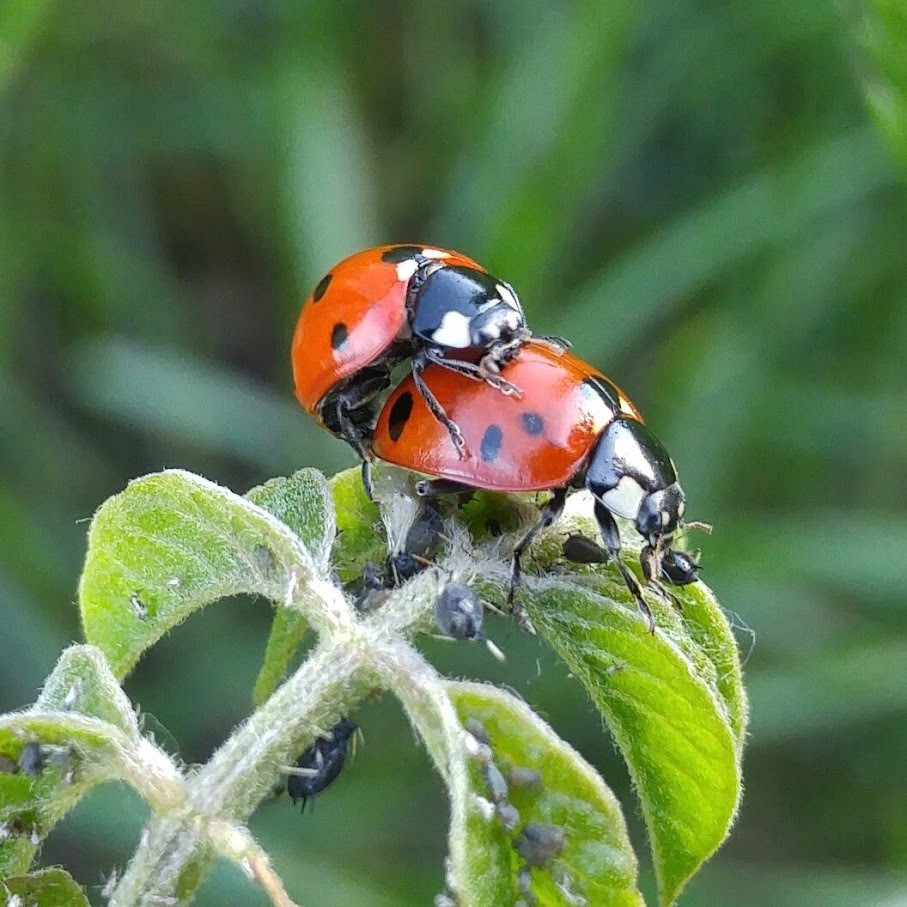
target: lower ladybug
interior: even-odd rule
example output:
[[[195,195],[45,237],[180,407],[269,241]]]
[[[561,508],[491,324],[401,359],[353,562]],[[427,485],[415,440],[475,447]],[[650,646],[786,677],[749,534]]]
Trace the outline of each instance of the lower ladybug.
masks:
[[[434,367],[425,371],[424,382],[461,429],[470,453],[462,459],[447,435],[432,418],[411,377],[404,380],[389,396],[378,418],[373,443],[374,454],[382,460],[438,478],[421,483],[422,493],[440,493],[475,488],[506,492],[554,491],[538,520],[514,549],[509,601],[512,605],[521,574],[520,559],[538,532],[560,517],[569,490],[585,486],[595,497],[594,512],[608,556],[617,564],[626,584],[654,629],[654,622],[637,577],[622,563],[620,534],[614,516],[630,519],[647,542],[640,556],[646,580],[661,590],[660,577],[683,583],[695,580],[694,563],[680,565],[668,544],[682,522],[686,501],[673,462],[663,446],[645,425],[639,411],[617,386],[587,363],[548,344],[532,340],[522,347],[519,357],[503,368],[502,376],[523,388],[523,398],[501,397],[486,386],[462,380],[460,376]],[[524,610],[515,608],[518,618],[529,625]]]
[[[422,372],[430,363],[488,385],[505,394],[518,394],[517,388],[499,376],[501,366],[515,356],[530,335],[515,289],[460,252],[416,244],[396,244],[361,251],[338,263],[320,280],[303,305],[294,334],[291,353],[296,395],[301,404],[328,429],[349,443],[366,461],[375,415],[374,399],[390,385],[390,370],[405,359],[412,359],[411,381],[426,403],[427,410],[444,428],[457,455],[465,454],[463,434],[422,378]]]

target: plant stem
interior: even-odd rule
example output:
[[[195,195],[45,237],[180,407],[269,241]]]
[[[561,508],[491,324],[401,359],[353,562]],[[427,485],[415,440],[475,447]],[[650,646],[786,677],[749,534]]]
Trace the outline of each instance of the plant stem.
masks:
[[[110,900],[110,907],[151,907],[188,900],[202,881],[197,871],[190,880],[186,871],[190,865],[206,861],[210,846],[206,824],[212,820],[245,820],[273,788],[282,768],[291,764],[315,738],[330,728],[351,703],[359,700],[371,686],[372,673],[365,669],[368,652],[349,637],[342,641],[336,637],[319,644],[299,670],[241,725],[190,783],[189,807],[175,816],[153,819],[144,832],[139,846]]]

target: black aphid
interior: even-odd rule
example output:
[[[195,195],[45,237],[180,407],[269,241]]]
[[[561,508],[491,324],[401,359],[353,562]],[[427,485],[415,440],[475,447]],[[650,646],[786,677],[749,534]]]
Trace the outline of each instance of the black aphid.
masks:
[[[294,804],[301,800],[304,812],[307,801],[324,791],[339,775],[344,765],[348,751],[349,740],[359,727],[345,716],[334,727],[329,735],[317,738],[313,745],[300,756],[296,763],[297,772],[288,775],[287,790]]]

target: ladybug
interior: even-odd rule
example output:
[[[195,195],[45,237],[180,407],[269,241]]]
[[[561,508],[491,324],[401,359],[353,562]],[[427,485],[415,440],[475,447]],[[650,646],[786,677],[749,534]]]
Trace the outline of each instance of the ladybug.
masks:
[[[501,366],[515,356],[530,335],[517,294],[509,284],[489,274],[482,266],[459,252],[418,244],[397,244],[377,247],[356,253],[333,267],[317,284],[301,309],[291,346],[296,396],[305,409],[336,435],[348,442],[367,463],[375,412],[374,399],[390,385],[390,369],[404,360],[411,359],[411,379],[432,415],[445,429],[458,456],[466,455],[462,433],[422,379],[422,371],[432,364],[486,384],[505,394],[519,394],[518,388],[499,376]]]
[[[595,497],[594,513],[604,544],[602,559],[613,559],[653,630],[654,622],[637,577],[622,563],[620,534],[614,516],[630,519],[647,543],[640,554],[645,579],[666,595],[660,577],[679,585],[695,580],[696,562],[671,550],[669,542],[682,523],[686,500],[670,455],[646,426],[638,409],[606,376],[573,355],[541,341],[528,341],[517,358],[504,367],[502,376],[523,388],[523,398],[501,397],[485,385],[464,381],[460,376],[432,366],[423,376],[432,393],[461,428],[470,453],[462,459],[429,411],[410,376],[391,393],[378,417],[372,448],[378,458],[437,478],[419,483],[422,494],[447,493],[475,488],[506,492],[554,491],[538,519],[514,549],[509,601],[512,607],[521,574],[520,559],[538,532],[559,519],[569,490],[585,486]],[[525,627],[531,626],[523,609],[513,608]]]

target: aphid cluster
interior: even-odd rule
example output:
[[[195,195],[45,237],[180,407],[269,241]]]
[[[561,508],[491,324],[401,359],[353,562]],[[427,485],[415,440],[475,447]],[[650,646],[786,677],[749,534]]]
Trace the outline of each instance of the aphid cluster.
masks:
[[[630,520],[645,542],[640,558],[646,584],[667,598],[666,584],[683,585],[697,580],[698,563],[672,544],[684,525],[686,499],[672,460],[629,398],[607,377],[566,350],[566,342],[532,337],[514,288],[459,252],[418,244],[400,244],[363,251],[337,264],[319,281],[302,308],[291,348],[297,399],[324,426],[350,444],[362,458],[365,487],[371,495],[370,461],[379,459],[431,477],[420,485],[426,495],[469,492],[475,489],[509,492],[551,491],[535,523],[514,548],[509,601],[522,625],[532,626],[514,598],[521,578],[521,559],[537,534],[560,518],[569,491],[583,486],[592,493],[602,545],[570,540],[568,550],[584,563],[614,562],[653,630],[654,622],[639,579],[625,566],[615,516]],[[419,555],[409,548],[391,552],[383,585],[391,574],[397,583],[417,568]],[[392,389],[392,371],[406,362],[409,369]]]
[[[555,884],[566,901],[579,907],[587,904],[586,898],[573,891],[572,880],[566,872],[554,865],[557,859],[563,854],[568,843],[564,829],[556,825],[530,821],[523,823],[519,812],[509,800],[511,790],[520,788],[533,790],[539,793],[543,792],[543,778],[537,770],[520,766],[511,766],[503,771],[495,761],[492,742],[484,725],[475,718],[469,718],[465,725],[465,745],[470,756],[480,764],[486,796],[479,799],[479,805],[488,821],[497,820],[510,838],[513,848],[522,860],[517,875],[518,898],[513,907],[533,907],[539,903],[532,889],[532,870],[551,872]],[[436,896],[434,903],[435,907],[456,907],[457,900],[446,891]]]

